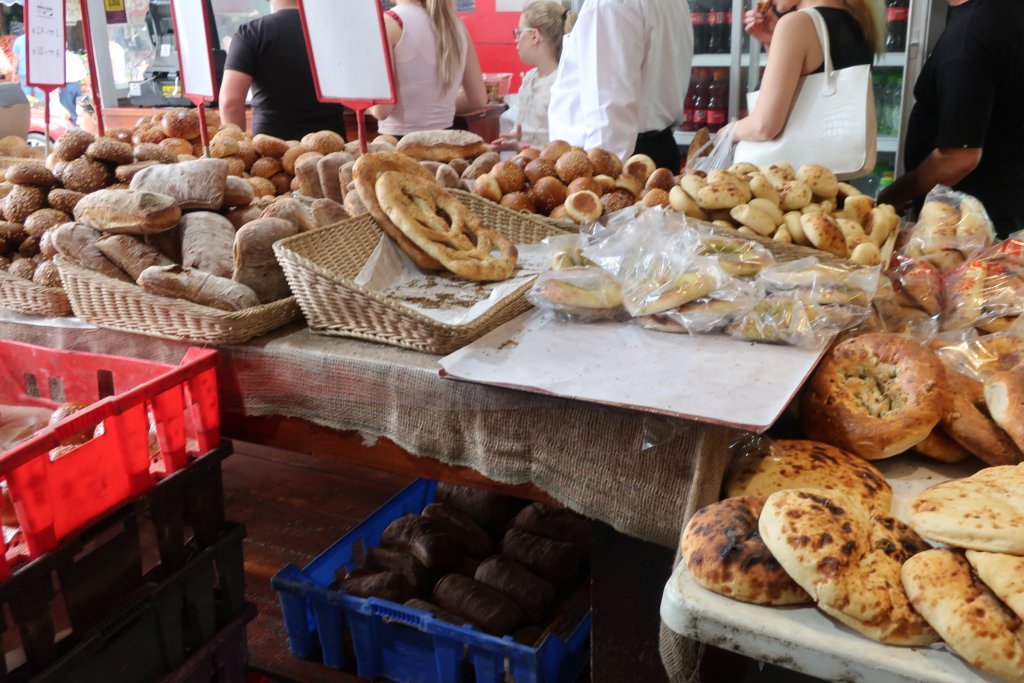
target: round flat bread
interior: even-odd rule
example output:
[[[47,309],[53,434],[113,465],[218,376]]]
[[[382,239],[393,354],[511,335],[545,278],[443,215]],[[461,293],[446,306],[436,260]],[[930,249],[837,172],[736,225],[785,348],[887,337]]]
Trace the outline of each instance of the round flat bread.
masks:
[[[811,597],[789,577],[769,551],[758,534],[758,519],[766,499],[762,496],[744,496],[724,500],[701,509],[692,516],[683,533],[680,553],[695,581],[709,590],[746,602],[768,605],[783,605],[811,603]]]
[[[967,478],[940,483],[918,494],[910,503],[909,523],[916,532],[928,539],[963,548],[982,551],[1024,555],[1024,463],[1014,466],[989,467]]]
[[[929,546],[904,524],[890,517],[871,517],[849,497],[821,489],[798,489],[777,492],[769,496],[759,521],[759,530],[764,543],[789,575],[813,597],[819,609],[869,638],[894,645],[926,645],[938,640],[938,635],[912,608],[900,582],[900,568],[905,560]]]
[[[1013,683],[1024,683],[1024,629],[1020,618],[1007,608],[973,572],[962,551],[949,549],[933,549],[918,554],[906,561],[901,571],[902,583],[913,606],[938,632],[949,647],[974,667]]]
[[[887,515],[891,514],[892,489],[879,470],[861,457],[827,444],[808,440],[776,440],[769,446],[741,458],[734,467],[726,483],[726,496],[767,496],[779,490],[802,488],[820,488],[841,492],[853,498],[870,514]]]
[[[992,591],[1000,599],[1020,618],[1024,620],[1024,557],[999,553],[992,553],[967,550],[964,555],[978,576]]]

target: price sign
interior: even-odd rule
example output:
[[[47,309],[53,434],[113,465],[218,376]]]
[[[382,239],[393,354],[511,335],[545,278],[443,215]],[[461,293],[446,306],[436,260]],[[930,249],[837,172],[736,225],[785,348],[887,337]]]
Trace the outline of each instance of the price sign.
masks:
[[[205,0],[171,0],[172,16],[184,94],[195,101],[213,100],[216,96],[216,86],[208,28],[209,23]]]
[[[64,86],[66,81],[65,68],[65,0],[25,0],[24,9],[24,17],[26,40],[27,84],[47,91]]]

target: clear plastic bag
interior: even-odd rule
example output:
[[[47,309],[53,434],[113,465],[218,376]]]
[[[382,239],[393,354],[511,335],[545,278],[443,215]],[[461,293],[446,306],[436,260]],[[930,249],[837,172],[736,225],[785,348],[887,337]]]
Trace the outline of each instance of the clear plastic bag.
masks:
[[[1015,368],[1024,364],[1024,322],[1017,322],[1005,331],[982,336],[973,336],[965,340],[936,347],[936,352],[949,368],[978,380],[983,381],[995,373]]]
[[[624,317],[622,306],[622,288],[617,279],[603,269],[595,267],[578,266],[540,274],[526,296],[529,302],[540,310],[551,311],[567,319],[583,321],[603,320]]]
[[[570,267],[591,266],[596,265],[583,255],[583,251],[590,241],[585,234],[567,234],[547,237],[541,242],[547,249],[550,261],[551,270],[563,270]]]
[[[690,155],[685,168],[685,173],[707,173],[716,169],[726,169],[732,164],[736,143],[732,134],[734,119],[730,124],[717,133],[714,138]],[[709,154],[702,156],[704,149],[710,145],[711,149]]]
[[[994,227],[981,202],[972,196],[938,184],[926,197],[916,223],[907,227],[899,253],[904,256],[926,260],[943,273],[949,272],[977,256],[995,241]]]
[[[1008,239],[986,250],[977,258],[967,262],[945,275],[944,280],[942,330],[958,330],[973,327],[989,333],[1001,331],[1012,325],[1024,311],[1024,239],[1018,236]]]

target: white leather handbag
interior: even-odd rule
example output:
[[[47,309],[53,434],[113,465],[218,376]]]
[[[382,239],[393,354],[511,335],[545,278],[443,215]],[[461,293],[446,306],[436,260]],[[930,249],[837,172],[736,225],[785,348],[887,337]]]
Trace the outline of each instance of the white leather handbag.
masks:
[[[796,168],[803,164],[819,164],[831,170],[841,179],[857,178],[870,173],[875,165],[877,153],[877,131],[870,65],[860,65],[837,70],[833,70],[828,32],[824,20],[815,9],[800,9],[811,17],[817,31],[825,59],[823,72],[800,77],[790,113],[783,131],[773,140],[756,142],[740,141],[735,148],[733,160],[750,162],[758,166],[779,162],[789,162]],[[749,112],[754,110],[758,91],[747,94]]]

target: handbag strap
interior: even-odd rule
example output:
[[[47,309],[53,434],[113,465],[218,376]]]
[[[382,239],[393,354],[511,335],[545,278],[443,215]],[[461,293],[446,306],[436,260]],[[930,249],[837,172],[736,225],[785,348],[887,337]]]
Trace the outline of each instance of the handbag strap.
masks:
[[[799,11],[804,12],[810,17],[818,35],[824,58],[824,72],[826,76],[823,86],[823,92],[825,96],[830,96],[836,93],[836,83],[837,77],[832,63],[828,30],[824,20],[820,13],[815,8],[804,8]]]

